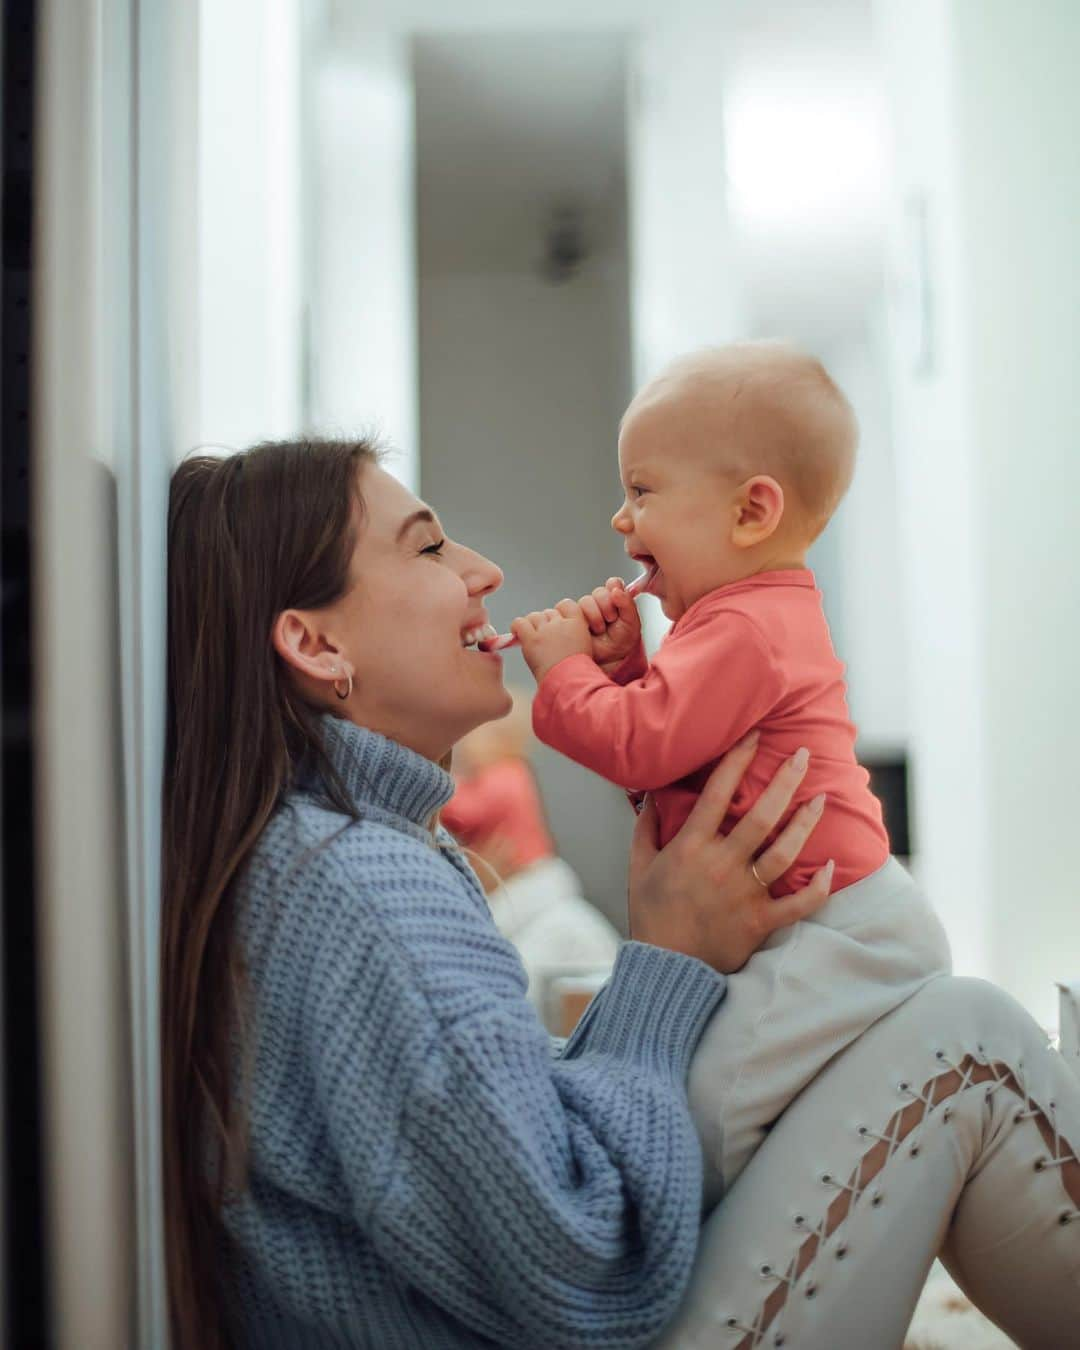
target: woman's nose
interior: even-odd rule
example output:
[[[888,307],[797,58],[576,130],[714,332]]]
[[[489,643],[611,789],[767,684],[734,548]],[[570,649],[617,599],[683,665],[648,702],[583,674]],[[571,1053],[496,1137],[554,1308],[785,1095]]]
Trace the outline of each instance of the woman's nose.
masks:
[[[466,555],[463,577],[470,595],[485,595],[498,589],[503,584],[504,574],[497,564],[472,550],[465,549]]]

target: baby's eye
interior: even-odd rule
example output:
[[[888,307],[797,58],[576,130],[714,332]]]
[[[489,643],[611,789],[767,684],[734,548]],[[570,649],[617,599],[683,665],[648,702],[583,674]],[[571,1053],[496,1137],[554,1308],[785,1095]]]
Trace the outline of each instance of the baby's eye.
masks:
[[[631,495],[636,498],[644,494],[647,490],[646,488],[640,485],[635,484],[630,487]]]
[[[437,556],[442,554],[446,541],[444,537],[436,543],[428,546],[421,550],[421,554],[433,555]]]

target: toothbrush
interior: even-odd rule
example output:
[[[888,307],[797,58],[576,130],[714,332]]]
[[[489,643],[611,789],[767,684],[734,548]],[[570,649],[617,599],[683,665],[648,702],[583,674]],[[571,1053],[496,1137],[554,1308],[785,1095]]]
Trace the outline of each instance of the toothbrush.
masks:
[[[477,645],[480,650],[490,652],[505,650],[519,645],[519,639],[512,634],[503,634],[481,639]],[[625,589],[628,596],[635,597],[642,593],[656,571],[653,567],[626,584]]]

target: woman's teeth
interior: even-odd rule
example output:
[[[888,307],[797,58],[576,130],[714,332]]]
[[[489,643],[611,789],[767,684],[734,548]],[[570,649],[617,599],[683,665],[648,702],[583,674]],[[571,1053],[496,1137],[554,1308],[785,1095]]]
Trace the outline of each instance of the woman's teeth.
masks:
[[[482,640],[497,637],[497,631],[490,623],[465,631],[462,637],[462,647],[471,647]]]

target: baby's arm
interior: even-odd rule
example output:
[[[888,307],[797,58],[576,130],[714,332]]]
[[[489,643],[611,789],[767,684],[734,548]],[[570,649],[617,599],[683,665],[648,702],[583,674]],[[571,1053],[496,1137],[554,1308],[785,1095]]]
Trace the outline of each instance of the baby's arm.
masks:
[[[534,729],[541,740],[623,788],[651,790],[668,785],[717,758],[770,712],[784,693],[784,681],[769,647],[755,625],[741,614],[712,614],[697,627],[669,640],[653,658],[645,676],[621,687],[612,681],[579,648],[542,669],[533,710]]]

